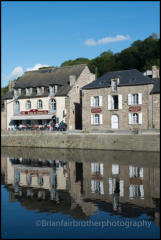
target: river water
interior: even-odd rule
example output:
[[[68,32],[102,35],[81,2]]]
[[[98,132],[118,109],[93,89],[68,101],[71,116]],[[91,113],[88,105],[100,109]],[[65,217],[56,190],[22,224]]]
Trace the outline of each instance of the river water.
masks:
[[[14,239],[19,238],[43,238],[47,239],[54,238],[113,238],[117,239],[134,238],[151,238],[156,239],[160,237],[160,157],[159,153],[153,152],[108,151],[92,150],[74,150],[38,148],[17,148],[5,147],[1,149],[1,179],[2,185],[1,189],[2,207],[2,238]]]

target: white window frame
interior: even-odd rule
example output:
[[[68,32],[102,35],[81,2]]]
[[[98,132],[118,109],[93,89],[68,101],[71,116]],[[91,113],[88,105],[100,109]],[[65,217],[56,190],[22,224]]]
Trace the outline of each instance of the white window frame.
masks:
[[[139,124],[139,114],[137,113],[133,113],[132,116],[132,120],[133,124]]]
[[[26,109],[29,110],[31,109],[31,102],[32,101],[28,100],[26,102]],[[29,106],[29,104],[30,104],[30,105]]]
[[[103,119],[102,114],[101,114],[95,113],[97,114],[91,114],[91,125],[99,125],[103,124]]]
[[[136,124],[134,125],[142,124],[142,112],[138,113],[128,113],[128,124]],[[137,114],[138,116],[138,122],[136,122],[136,117],[134,117],[134,114]]]
[[[101,107],[102,105],[102,96],[91,96],[90,99],[90,106],[93,107]]]
[[[54,98],[50,99],[50,103],[49,101],[50,106],[50,110],[55,111],[56,111],[56,100]]]
[[[37,107],[38,109],[42,109],[43,107],[43,102],[40,98],[37,102]],[[41,101],[41,105],[40,103]]]
[[[117,79],[113,79],[111,82],[112,86],[112,91],[116,92],[117,91],[117,87],[118,81]]]
[[[41,95],[42,93],[42,88],[41,87],[37,87],[37,95]]]
[[[30,88],[26,88],[26,95],[30,95],[31,93],[31,89]]]
[[[17,99],[19,95],[19,93],[18,89],[14,89],[14,97]]]
[[[50,94],[51,96],[55,96],[55,86],[50,86]]]

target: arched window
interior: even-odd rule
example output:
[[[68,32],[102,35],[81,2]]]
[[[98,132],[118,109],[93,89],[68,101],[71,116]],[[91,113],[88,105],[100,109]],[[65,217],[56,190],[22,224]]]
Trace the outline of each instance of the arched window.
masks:
[[[43,107],[43,103],[41,99],[39,100],[38,100],[37,104],[37,108],[40,109],[44,108]]]
[[[138,124],[139,122],[139,117],[137,113],[134,113],[133,116],[133,124]]]
[[[14,108],[14,112],[15,114],[19,114],[20,110],[20,106],[19,101],[15,101]]]
[[[56,110],[56,100],[54,99],[50,99],[50,110],[51,112],[55,112]]]
[[[95,114],[94,118],[95,120],[95,124],[100,124],[100,118],[99,114]]]
[[[28,100],[26,102],[26,109],[29,109],[27,110],[31,109],[31,102],[32,101]]]

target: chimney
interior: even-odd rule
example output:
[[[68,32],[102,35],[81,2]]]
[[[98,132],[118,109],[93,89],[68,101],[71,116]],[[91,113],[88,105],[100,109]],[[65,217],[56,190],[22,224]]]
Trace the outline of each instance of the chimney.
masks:
[[[9,92],[13,91],[13,89],[15,85],[15,81],[13,80],[14,81],[9,81],[8,85],[9,87]]]
[[[160,77],[159,70],[155,64],[153,67],[152,65],[152,78],[159,78]]]
[[[74,84],[76,80],[76,76],[74,75],[70,75],[69,78],[71,88]]]

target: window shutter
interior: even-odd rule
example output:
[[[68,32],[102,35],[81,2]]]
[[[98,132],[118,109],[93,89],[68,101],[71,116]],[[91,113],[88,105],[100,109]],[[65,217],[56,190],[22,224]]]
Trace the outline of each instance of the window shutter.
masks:
[[[109,195],[112,195],[113,193],[113,187],[112,178],[109,178],[109,182],[108,180],[109,184]]]
[[[99,106],[102,106],[102,96],[99,96]]]
[[[142,124],[142,113],[143,112],[139,113],[139,124]]]
[[[100,165],[100,172],[103,177],[103,172],[104,164],[102,162]]]
[[[140,168],[139,171],[141,179],[142,177],[143,179],[143,168]]]
[[[91,125],[95,124],[94,123],[94,117],[95,116],[91,115]]]
[[[133,176],[133,166],[129,166],[129,177],[132,178]]]
[[[140,93],[138,94],[139,100],[139,104],[142,104],[142,93]]]
[[[144,198],[144,190],[143,185],[138,185],[140,186],[140,190],[141,196],[140,196],[143,200]]]
[[[128,113],[128,124],[132,124],[132,114],[130,113]]]
[[[94,105],[94,97],[90,97],[90,106],[93,107]]]
[[[120,187],[120,197],[124,197],[124,180],[120,180],[120,185],[119,183]]]
[[[122,109],[122,95],[117,96],[119,97],[119,109]]]
[[[108,110],[111,110],[111,95],[108,95]]]
[[[91,163],[91,173],[93,174],[95,171],[95,164],[93,163]]]
[[[100,194],[103,195],[104,195],[104,190],[103,181],[100,181]]]
[[[100,124],[103,124],[103,121],[102,114],[100,114]]]
[[[132,105],[132,94],[128,94],[128,105]]]
[[[134,198],[134,185],[131,184],[129,187],[129,198],[132,199]]]
[[[114,109],[114,99],[112,95],[111,98],[111,105],[112,103],[111,109]]]

